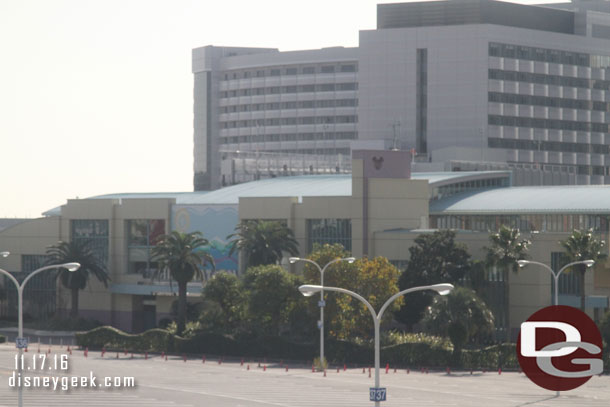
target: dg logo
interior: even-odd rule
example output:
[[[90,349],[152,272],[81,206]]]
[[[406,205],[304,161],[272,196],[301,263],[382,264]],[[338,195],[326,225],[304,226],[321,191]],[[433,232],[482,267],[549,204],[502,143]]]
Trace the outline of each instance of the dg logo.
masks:
[[[587,382],[592,376],[603,372],[602,349],[602,340],[600,332],[595,323],[584,313],[576,308],[565,306],[551,306],[542,309],[533,314],[526,322],[522,323],[517,346],[517,354],[520,366],[529,379],[538,385],[546,389],[556,391],[565,391],[577,388]]]

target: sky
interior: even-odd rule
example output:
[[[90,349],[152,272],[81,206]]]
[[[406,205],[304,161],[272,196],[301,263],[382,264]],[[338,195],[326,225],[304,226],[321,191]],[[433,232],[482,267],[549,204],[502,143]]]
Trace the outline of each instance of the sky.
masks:
[[[339,46],[358,46],[358,31],[376,28],[376,4],[396,1],[362,0],[97,0],[0,0],[0,218],[39,217],[45,211],[66,203],[67,199],[84,198],[108,193],[193,191],[193,79],[191,71],[191,49],[206,45],[278,48],[282,51]]]

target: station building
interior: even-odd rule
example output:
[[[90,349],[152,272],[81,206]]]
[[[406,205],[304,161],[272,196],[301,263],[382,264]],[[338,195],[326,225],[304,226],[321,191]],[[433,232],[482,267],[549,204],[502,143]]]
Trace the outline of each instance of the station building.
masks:
[[[406,264],[409,249],[417,235],[447,228],[456,229],[459,241],[466,243],[473,258],[483,259],[490,231],[495,231],[503,224],[519,228],[524,236],[532,240],[531,258],[557,269],[561,248],[558,242],[576,229],[593,228],[602,239],[608,241],[610,218],[610,188],[602,186],[513,187],[511,171],[495,171],[411,173],[410,152],[383,150],[359,150],[353,152],[351,174],[276,177],[240,184],[209,192],[114,194],[70,200],[63,205],[45,212],[43,217],[16,223],[0,231],[0,249],[11,251],[10,257],[0,259],[0,268],[22,275],[44,264],[46,248],[60,240],[89,240],[108,269],[112,280],[107,288],[92,279],[80,297],[80,314],[134,332],[153,327],[169,315],[172,302],[176,299],[177,285],[171,285],[166,274],[152,281],[156,265],[151,260],[150,252],[159,235],[174,230],[185,232],[201,231],[211,243],[209,250],[215,258],[217,270],[239,271],[238,258],[229,255],[227,238],[239,221],[245,219],[282,219],[294,231],[302,256],[307,256],[315,243],[341,243],[357,257],[384,256],[400,268]],[[551,276],[544,270],[530,266],[518,273],[510,273],[511,328],[515,329],[534,311],[551,303]],[[57,289],[49,271],[32,280],[25,294],[25,313],[37,317],[46,317],[57,311],[66,312],[69,307],[69,292],[61,287]],[[607,310],[610,291],[610,270],[601,262],[586,274],[587,307],[593,317]],[[579,306],[577,280],[567,274],[560,282],[560,303]],[[8,297],[0,302],[3,318],[16,311],[16,303],[7,280],[3,282]],[[195,302],[203,287],[201,281],[189,284],[188,293]],[[489,271],[488,280],[497,281],[500,274]]]

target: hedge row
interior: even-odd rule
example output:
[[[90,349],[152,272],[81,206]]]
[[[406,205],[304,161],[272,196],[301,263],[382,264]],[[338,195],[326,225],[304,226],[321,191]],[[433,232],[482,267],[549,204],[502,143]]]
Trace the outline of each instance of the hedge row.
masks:
[[[190,338],[182,338],[160,329],[154,329],[135,335],[128,334],[112,327],[104,326],[86,332],[76,333],[76,342],[81,348],[116,350],[127,350],[137,352],[167,352],[216,355],[233,357],[272,358],[290,360],[311,360],[318,355],[319,349],[318,344],[297,344],[280,337],[254,338],[233,338],[219,334],[203,333]],[[381,348],[381,364],[389,363],[393,366],[443,368],[450,366],[467,369],[518,369],[518,364],[515,344],[500,344],[476,350],[463,350],[460,355],[454,355],[452,349],[441,344],[418,342],[409,342]],[[374,351],[370,345],[361,345],[349,342],[329,339],[325,344],[328,363],[373,365]],[[605,368],[610,370],[610,353],[607,349],[604,356]]]

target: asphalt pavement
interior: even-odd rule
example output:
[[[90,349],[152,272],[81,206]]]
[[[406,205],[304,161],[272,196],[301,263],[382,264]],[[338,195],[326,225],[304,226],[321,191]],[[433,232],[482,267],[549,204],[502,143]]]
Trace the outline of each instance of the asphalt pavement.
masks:
[[[37,378],[42,383],[45,376],[50,388],[23,388],[24,406],[139,406],[282,407],[361,407],[374,405],[369,400],[369,388],[373,386],[373,378],[359,368],[327,370],[326,376],[320,372],[312,373],[310,368],[262,363],[260,367],[257,360],[236,361],[219,363],[216,359],[190,358],[185,361],[179,356],[148,355],[107,353],[102,357],[99,351],[89,351],[86,358],[83,350],[73,350],[70,356],[66,347],[52,346],[51,353],[43,349],[41,354],[31,348],[24,355],[24,377]],[[382,372],[380,385],[387,388],[387,401],[380,403],[385,407],[426,406],[511,407],[550,406],[610,407],[610,376],[596,376],[580,388],[562,394],[557,398],[554,393],[538,387],[523,375],[516,372],[453,372],[447,375],[446,371],[425,373],[391,368],[388,373]],[[17,376],[14,344],[3,344],[0,348],[0,406],[17,406],[17,390],[9,384]],[[81,387],[83,380],[89,381],[94,376],[96,387]],[[79,385],[74,386],[71,377],[78,377]],[[65,389],[60,388],[62,379],[67,385]],[[46,363],[44,367],[39,366],[43,358]],[[130,386],[130,377],[134,380],[135,386]],[[52,390],[54,379],[58,385]],[[32,365],[35,359],[36,370]]]

